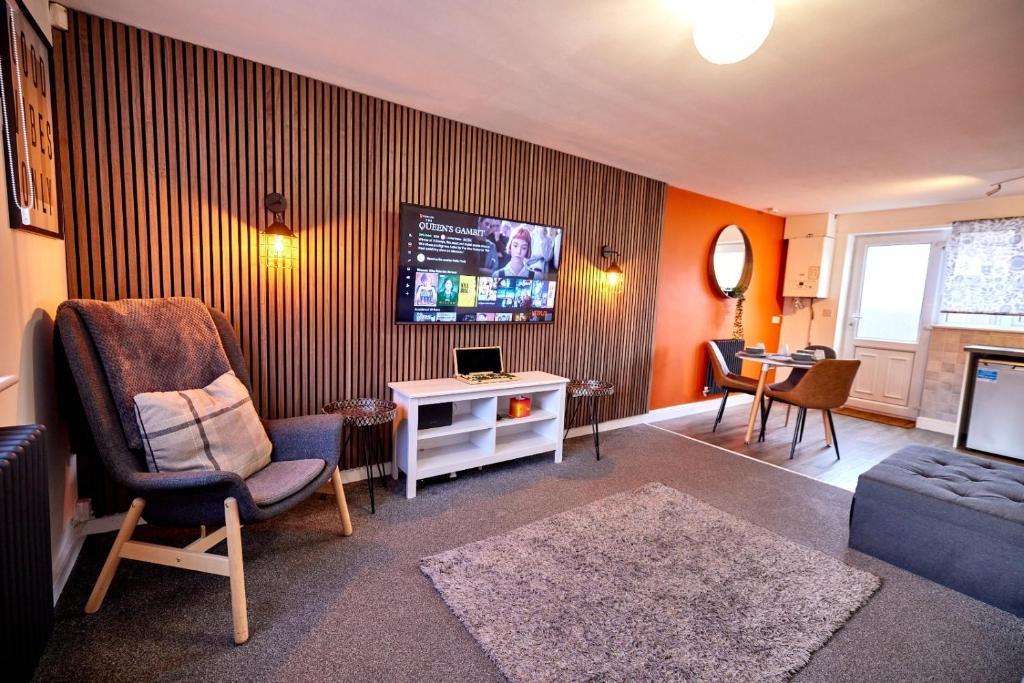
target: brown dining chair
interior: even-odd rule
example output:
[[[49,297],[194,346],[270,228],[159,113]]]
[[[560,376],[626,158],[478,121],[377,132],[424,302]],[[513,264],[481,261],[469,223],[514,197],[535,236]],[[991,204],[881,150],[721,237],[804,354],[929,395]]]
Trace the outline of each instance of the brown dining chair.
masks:
[[[794,386],[782,388],[767,387],[765,392],[769,399],[768,404],[762,414],[762,434],[766,420],[775,401],[779,401],[798,408],[791,446],[790,459],[794,457],[796,445],[802,438],[808,409],[822,410],[827,426],[825,433],[826,441],[835,449],[837,460],[840,456],[833,418],[831,411],[845,404],[848,399],[853,382],[860,365],[860,360],[823,359],[810,367]]]
[[[788,390],[795,386],[806,374],[809,368],[793,368],[785,380],[769,385],[778,390]],[[809,345],[802,349],[808,351],[822,351],[825,359],[837,359],[837,354],[833,348],[823,345]]]
[[[731,393],[742,393],[756,396],[758,381],[730,371],[721,350],[714,341],[708,341],[706,344],[714,379],[717,384],[725,390],[712,430],[714,433],[723,417],[726,402]],[[760,409],[762,420],[762,427],[766,415],[764,400],[762,396]]]
[[[807,372],[807,368],[793,368],[785,379],[770,385],[766,388],[771,388],[777,391],[787,391],[793,388],[802,378]],[[837,353],[833,348],[825,345],[808,345],[802,350],[811,351],[822,351],[824,359],[837,359]],[[763,420],[758,440],[760,442],[765,441],[765,435],[767,416],[767,408],[766,410],[765,420]],[[790,417],[790,412],[791,406],[787,404],[784,426],[788,426]]]

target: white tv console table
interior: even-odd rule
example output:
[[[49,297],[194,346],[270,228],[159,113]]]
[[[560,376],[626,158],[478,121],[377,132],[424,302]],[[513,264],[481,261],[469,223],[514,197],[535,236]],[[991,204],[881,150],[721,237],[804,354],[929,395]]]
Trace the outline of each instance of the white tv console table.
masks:
[[[514,381],[476,385],[462,382],[453,378],[389,383],[398,411],[394,425],[394,442],[392,475],[396,480],[400,470],[406,473],[406,497],[415,498],[417,480],[545,452],[553,452],[555,463],[562,461],[562,440],[567,379],[544,372],[517,373]],[[418,428],[419,405],[453,402],[453,419],[451,425],[425,429]],[[507,417],[509,397],[520,395],[531,396],[531,415],[513,420]]]

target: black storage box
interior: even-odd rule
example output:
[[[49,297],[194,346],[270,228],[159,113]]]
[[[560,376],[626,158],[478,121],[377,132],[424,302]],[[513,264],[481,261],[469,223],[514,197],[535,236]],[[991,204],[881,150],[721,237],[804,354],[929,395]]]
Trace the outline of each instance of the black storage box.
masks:
[[[453,416],[453,402],[445,402],[443,403],[420,405],[418,411],[418,429],[424,429],[448,426],[452,424]]]

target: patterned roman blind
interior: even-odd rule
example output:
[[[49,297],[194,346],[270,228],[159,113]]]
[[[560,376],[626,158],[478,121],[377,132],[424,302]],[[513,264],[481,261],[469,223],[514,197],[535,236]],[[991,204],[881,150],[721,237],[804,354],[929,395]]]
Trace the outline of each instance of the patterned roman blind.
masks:
[[[955,222],[947,245],[943,281],[941,311],[948,313],[967,313],[997,315],[1024,315],[1024,217]]]

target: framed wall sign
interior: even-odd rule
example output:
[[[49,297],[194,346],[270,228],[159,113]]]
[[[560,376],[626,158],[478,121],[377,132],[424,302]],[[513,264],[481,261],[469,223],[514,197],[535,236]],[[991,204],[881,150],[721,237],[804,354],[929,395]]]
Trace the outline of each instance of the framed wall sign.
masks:
[[[26,230],[61,239],[63,235],[58,216],[56,153],[57,136],[53,115],[53,73],[51,44],[31,14],[19,0],[4,0],[2,8],[4,14],[5,38],[0,40],[0,103],[2,107],[3,145],[6,162],[3,172],[7,191],[11,228]]]

